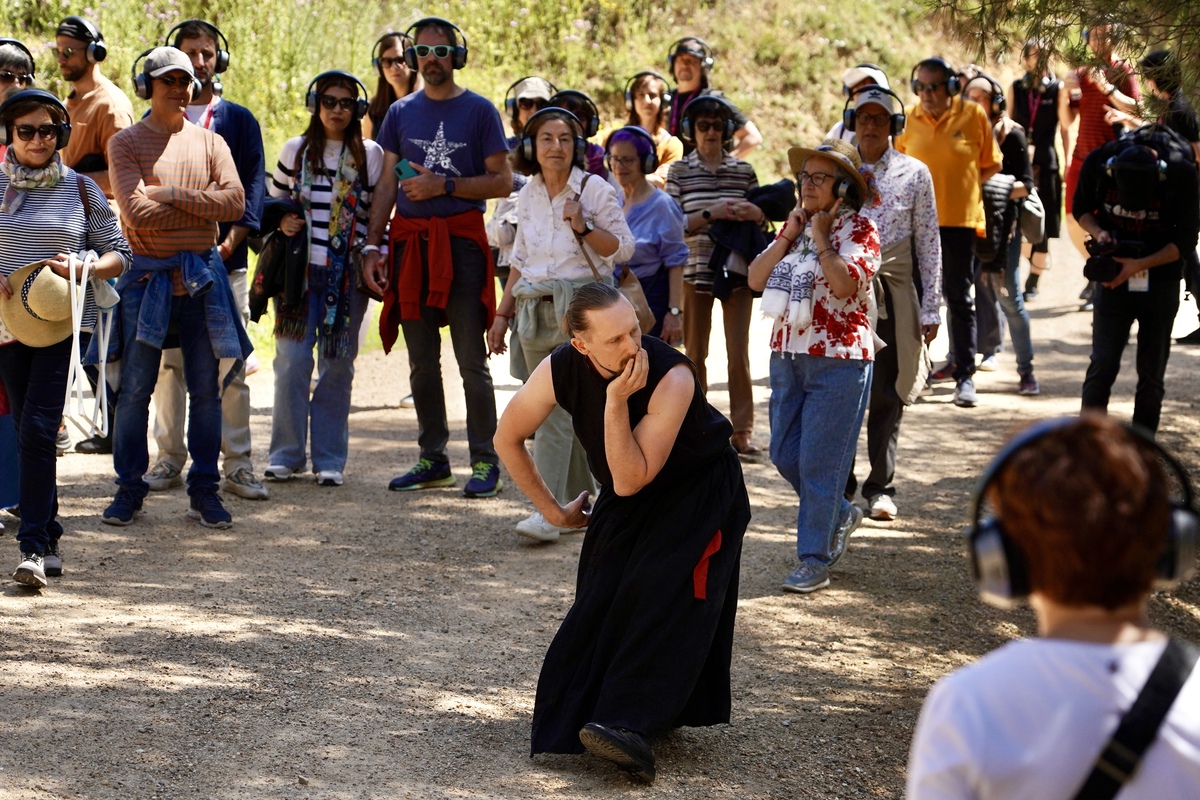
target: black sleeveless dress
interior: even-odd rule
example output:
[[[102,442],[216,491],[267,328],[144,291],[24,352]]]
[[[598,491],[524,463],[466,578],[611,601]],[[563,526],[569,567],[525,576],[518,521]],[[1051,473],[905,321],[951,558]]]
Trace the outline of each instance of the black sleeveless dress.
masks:
[[[706,401],[698,383],[671,454],[655,479],[632,497],[615,494],[604,448],[604,410],[608,382],[568,342],[550,355],[556,400],[572,417],[575,431],[588,454],[590,467],[601,487],[583,543],[573,605],[548,650],[539,679],[532,726],[532,752],[582,753],[578,732],[588,722],[631,729],[652,736],[678,726],[712,725],[729,721],[731,697],[729,676],[742,539],[751,514],[739,460],[729,443],[733,425]],[[655,387],[673,366],[691,361],[657,338],[643,336],[642,346],[649,354],[648,385],[629,399],[630,424],[635,427],[645,414]]]

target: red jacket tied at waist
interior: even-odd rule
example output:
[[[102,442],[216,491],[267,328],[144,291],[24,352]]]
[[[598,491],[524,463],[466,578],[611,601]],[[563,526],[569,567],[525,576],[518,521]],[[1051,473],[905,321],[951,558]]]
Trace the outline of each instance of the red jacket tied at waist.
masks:
[[[487,273],[481,300],[487,312],[488,328],[493,322],[496,304],[493,261],[485,230],[482,211],[472,210],[455,216],[428,219],[394,216],[390,224],[390,250],[394,255],[402,245],[403,254],[399,264],[392,256],[388,285],[385,291],[380,322],[380,333],[385,352],[389,352],[397,339],[400,320],[420,320],[425,269],[421,258],[420,239],[427,240],[428,290],[424,300],[426,307],[445,309],[454,275],[450,236],[473,240],[485,255]],[[443,313],[441,324],[446,325],[447,321]]]

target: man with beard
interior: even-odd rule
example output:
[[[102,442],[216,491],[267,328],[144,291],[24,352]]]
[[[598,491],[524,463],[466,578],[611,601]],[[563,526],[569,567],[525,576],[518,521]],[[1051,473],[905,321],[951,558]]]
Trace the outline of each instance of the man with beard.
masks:
[[[259,226],[265,194],[263,141],[259,124],[251,111],[214,93],[215,77],[229,67],[229,53],[217,26],[203,20],[188,20],[175,27],[168,35],[166,43],[184,52],[190,59],[202,87],[186,109],[189,121],[218,134],[228,144],[245,194],[245,212],[239,220],[218,224],[218,246],[244,326],[249,320],[247,236]],[[160,459],[144,477],[152,490],[163,490],[182,485],[187,452],[184,440],[185,394],[182,356],[179,347],[164,349],[154,396],[156,415],[153,429]],[[251,460],[250,401],[244,369],[235,376],[222,395],[222,440],[224,489],[247,499],[266,499],[269,493],[254,474]]]
[[[385,151],[382,177],[376,186],[364,253],[364,277],[368,287],[384,296],[380,330],[385,351],[390,351],[401,327],[409,356],[411,390],[419,425],[419,463],[390,482],[390,490],[405,491],[455,485],[446,449],[449,437],[440,362],[440,326],[448,325],[465,392],[472,476],[463,489],[467,497],[493,497],[502,487],[493,439],[496,427],[496,400],[487,361],[486,335],[495,314],[494,266],[483,219],[487,199],[508,196],[513,186],[502,120],[488,99],[457,85],[454,71],[465,66],[468,53],[466,39],[459,28],[441,17],[419,19],[407,32],[414,44],[404,51],[409,66],[420,71],[425,87],[397,101],[389,110],[377,140]],[[380,248],[394,207],[390,228],[390,261],[380,260]]]
[[[135,124],[130,100],[115,84],[101,74],[100,65],[108,53],[101,31],[91,22],[82,17],[70,16],[62,20],[56,30],[54,53],[64,79],[72,84],[65,104],[70,116],[72,129],[69,144],[60,152],[63,163],[95,181],[111,201],[114,195],[109,182],[107,150],[109,140],[116,132]]]
[[[675,42],[668,58],[669,71],[677,85],[674,92],[668,121],[668,129],[672,136],[679,136],[684,109],[692,100],[702,95],[724,96],[721,92],[711,89],[709,81],[709,73],[714,60],[713,52],[707,43],[696,37],[686,37]],[[762,135],[756,125],[731,103],[735,113],[734,145],[730,151],[731,156],[742,160],[762,143]],[[683,138],[685,156],[695,148]]]
[[[751,514],[739,458],[730,444],[732,424],[705,400],[693,363],[659,338],[642,335],[632,306],[609,284],[589,283],[575,290],[562,323],[572,339],[543,360],[506,408],[495,442],[513,479],[552,525],[587,529],[580,558],[575,601],[548,650],[539,679],[533,717],[532,754],[593,752],[649,784],[655,777],[655,760],[649,739],[675,727],[723,724],[731,717],[730,669],[742,539]],[[562,506],[551,493],[524,443],[557,405],[568,411],[601,490],[589,515],[587,491]]]

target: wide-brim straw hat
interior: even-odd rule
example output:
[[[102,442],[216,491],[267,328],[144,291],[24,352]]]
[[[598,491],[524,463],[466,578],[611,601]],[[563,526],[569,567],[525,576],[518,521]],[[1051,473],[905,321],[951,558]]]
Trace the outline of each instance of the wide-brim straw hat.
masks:
[[[19,341],[31,347],[46,347],[62,341],[73,333],[69,282],[38,261],[16,270],[7,278],[14,294],[9,298],[0,297],[0,318],[11,334]]]
[[[791,147],[788,151],[789,163],[793,175],[799,173],[808,159],[814,157],[822,157],[833,161],[841,167],[845,177],[857,185],[859,189],[859,196],[865,200],[870,194],[866,178],[861,171],[861,158],[856,148],[843,140],[839,139],[827,139],[815,148]]]

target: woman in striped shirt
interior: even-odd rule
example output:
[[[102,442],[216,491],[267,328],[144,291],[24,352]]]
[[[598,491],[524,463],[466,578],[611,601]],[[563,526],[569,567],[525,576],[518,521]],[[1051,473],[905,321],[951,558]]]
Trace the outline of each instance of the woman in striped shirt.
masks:
[[[362,139],[361,120],[366,110],[366,89],[354,76],[341,70],[319,74],[310,86],[308,104],[312,117],[305,133],[284,143],[269,191],[274,197],[295,199],[304,207],[304,216],[287,214],[279,226],[286,236],[298,235],[306,226],[310,252],[304,301],[292,307],[276,297],[275,397],[267,479],[288,480],[306,466],[306,435],[311,427],[312,469],[320,486],[342,486],[349,439],[348,418],[358,336],[369,298],[356,291],[350,253],[363,244],[369,220],[371,195],[381,173],[384,152],[374,141]],[[318,346],[318,382],[310,394],[314,346]]]
[[[55,440],[61,418],[72,349],[71,333],[34,317],[28,301],[33,284],[68,280],[70,255],[90,250],[99,256],[85,276],[106,279],[121,275],[131,264],[131,251],[101,190],[89,179],[62,164],[58,151],[68,143],[70,132],[68,112],[56,97],[38,89],[10,93],[0,109],[0,124],[9,147],[0,166],[0,304],[4,320],[26,319],[18,329],[22,342],[0,321],[0,378],[9,396],[18,432],[21,525],[17,537],[22,559],[13,576],[16,581],[37,589],[47,585],[46,576],[61,575],[62,563],[58,542],[64,530],[57,520],[56,459]],[[87,286],[88,302],[82,321],[84,328],[95,324],[97,311]],[[13,273],[31,264],[40,265],[19,282],[7,280]],[[84,270],[76,271],[76,280],[84,280]],[[47,269],[57,278],[42,274]]]

